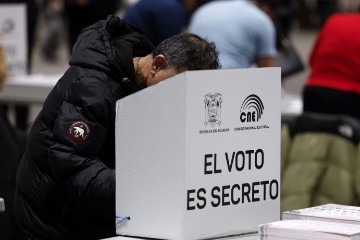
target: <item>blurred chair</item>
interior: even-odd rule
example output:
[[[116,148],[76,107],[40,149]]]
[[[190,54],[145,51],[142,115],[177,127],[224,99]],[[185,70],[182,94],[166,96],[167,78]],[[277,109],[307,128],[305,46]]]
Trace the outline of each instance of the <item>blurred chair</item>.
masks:
[[[313,113],[303,113],[302,115],[282,124],[281,141],[281,212],[329,203],[334,203],[348,205],[360,206],[360,178],[359,174],[360,166],[360,150],[359,146],[360,136],[360,122],[356,119],[342,115],[328,115]]]

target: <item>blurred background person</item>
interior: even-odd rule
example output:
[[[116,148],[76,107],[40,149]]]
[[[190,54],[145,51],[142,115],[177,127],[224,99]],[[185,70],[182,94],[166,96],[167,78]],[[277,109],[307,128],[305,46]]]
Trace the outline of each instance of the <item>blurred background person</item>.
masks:
[[[360,100],[360,43],[359,39],[360,35],[360,14],[344,13],[338,13],[332,15],[323,26],[318,35],[310,56],[309,62],[311,70],[303,92],[303,110],[307,112],[314,112],[332,114],[346,114],[360,119],[360,109],[359,111]]]
[[[209,1],[203,0],[140,0],[131,6],[126,10],[123,18],[126,22],[144,32],[147,36],[151,38],[154,43],[157,44],[170,37],[182,32],[187,26],[189,18],[195,9],[204,3]]]
[[[116,13],[121,4],[122,0],[108,0],[104,1],[100,0],[65,0],[65,15],[67,19],[67,24],[69,32],[69,53],[71,53],[72,46],[73,46],[81,30],[87,27],[100,20],[106,19],[108,15]]]
[[[291,32],[293,28],[294,22],[296,19],[296,15],[300,5],[299,4],[299,0],[277,0],[273,5],[273,9],[271,15],[276,27],[277,33],[277,35],[284,36],[289,38]]]
[[[343,0],[339,1],[339,10],[342,12],[360,12],[360,0]]]
[[[222,68],[246,68],[255,65],[259,67],[268,67],[275,66],[276,46],[276,30],[271,18],[273,4],[271,0],[241,0],[225,1],[217,0],[206,4],[195,11],[190,21],[188,31],[199,35],[215,43],[219,52],[219,57]]]
[[[339,3],[347,0],[297,0],[299,5],[298,14],[298,18],[300,27],[306,29],[317,29],[322,26],[322,25],[330,16],[338,11]],[[352,1],[358,1],[356,0],[349,0]]]
[[[44,19],[47,25],[46,31],[46,35],[44,41],[41,46],[41,51],[43,56],[46,60],[51,62],[55,62],[58,58],[57,53],[59,49],[60,43],[63,33],[64,22],[63,15],[63,0],[45,0],[43,4],[43,11]]]

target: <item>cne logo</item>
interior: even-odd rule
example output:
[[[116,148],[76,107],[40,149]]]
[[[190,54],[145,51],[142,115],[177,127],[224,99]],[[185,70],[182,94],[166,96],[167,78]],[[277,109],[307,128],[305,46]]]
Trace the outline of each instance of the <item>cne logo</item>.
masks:
[[[243,122],[258,122],[261,117],[263,113],[264,107],[264,106],[261,99],[260,99],[257,95],[253,94],[247,97],[244,101],[241,107],[240,112],[240,121]]]
[[[211,93],[204,95],[205,113],[205,121],[204,126],[211,125],[209,126],[213,127],[216,125],[220,126],[221,124],[221,107],[222,101],[223,99],[221,94],[220,93],[210,94]]]

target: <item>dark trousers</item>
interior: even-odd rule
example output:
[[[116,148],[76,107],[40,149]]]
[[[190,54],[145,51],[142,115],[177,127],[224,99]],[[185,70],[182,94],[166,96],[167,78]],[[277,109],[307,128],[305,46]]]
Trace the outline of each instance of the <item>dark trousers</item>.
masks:
[[[351,116],[356,118],[360,120],[360,94],[348,92],[322,87],[307,86],[304,90],[303,95],[303,110],[307,112],[314,112],[328,114],[342,114]]]

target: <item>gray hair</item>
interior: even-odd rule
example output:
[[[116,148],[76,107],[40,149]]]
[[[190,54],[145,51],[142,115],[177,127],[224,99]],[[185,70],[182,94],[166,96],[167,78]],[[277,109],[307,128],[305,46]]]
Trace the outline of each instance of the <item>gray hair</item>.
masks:
[[[180,72],[190,70],[196,70],[217,69],[221,67],[218,58],[218,53],[215,44],[204,39],[195,34],[191,33],[181,33],[165,40],[158,45],[152,52],[152,57],[155,57],[160,54],[164,55],[166,59],[167,64],[167,68],[174,68]]]

